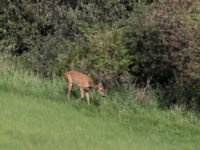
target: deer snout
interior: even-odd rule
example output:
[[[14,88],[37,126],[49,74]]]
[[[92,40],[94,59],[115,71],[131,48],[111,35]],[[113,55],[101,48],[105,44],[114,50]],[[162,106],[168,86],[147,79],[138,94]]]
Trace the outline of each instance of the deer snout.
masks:
[[[105,97],[106,96],[104,92],[100,90],[98,92],[100,96]]]

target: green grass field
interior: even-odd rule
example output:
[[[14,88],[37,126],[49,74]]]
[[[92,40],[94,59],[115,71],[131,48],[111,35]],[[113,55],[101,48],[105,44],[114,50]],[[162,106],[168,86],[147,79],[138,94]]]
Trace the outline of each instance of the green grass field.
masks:
[[[161,110],[156,106],[145,106],[138,104],[132,98],[129,94],[119,93],[114,91],[109,93],[105,99],[100,98],[92,91],[93,103],[88,107],[86,102],[81,101],[78,97],[78,93],[75,91],[75,96],[70,100],[67,99],[64,91],[65,84],[62,79],[56,79],[52,81],[41,79],[25,72],[13,71],[0,71],[0,150],[63,150],[67,149],[72,150],[146,150],[200,150],[200,121],[198,116],[192,113],[184,111],[180,109]]]

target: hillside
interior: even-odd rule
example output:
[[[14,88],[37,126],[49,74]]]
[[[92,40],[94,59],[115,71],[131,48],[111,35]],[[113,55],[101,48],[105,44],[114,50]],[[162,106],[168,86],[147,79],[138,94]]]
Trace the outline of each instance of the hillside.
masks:
[[[99,106],[92,105],[88,106],[86,102],[82,102],[78,97],[74,96],[69,101],[60,87],[64,87],[62,80],[55,80],[49,81],[38,78],[25,73],[24,75],[17,72],[9,72],[10,76],[6,72],[0,73],[0,116],[1,120],[0,125],[0,149],[7,150],[33,150],[38,149],[59,150],[68,149],[75,150],[79,149],[96,150],[104,149],[109,150],[117,149],[136,150],[140,149],[145,150],[167,150],[171,149],[178,150],[196,150],[200,149],[200,130],[198,117],[193,114],[178,109],[166,110],[168,111],[161,110],[156,107],[148,107],[137,105],[137,109],[133,111],[128,111],[128,107],[120,108],[115,107],[114,111],[109,111],[114,106],[112,101],[118,97],[108,96],[104,101],[93,93],[93,101],[95,97],[102,101]],[[121,96],[119,99],[126,101],[127,97]],[[117,111],[121,108],[121,114]],[[133,101],[135,105],[138,103]]]

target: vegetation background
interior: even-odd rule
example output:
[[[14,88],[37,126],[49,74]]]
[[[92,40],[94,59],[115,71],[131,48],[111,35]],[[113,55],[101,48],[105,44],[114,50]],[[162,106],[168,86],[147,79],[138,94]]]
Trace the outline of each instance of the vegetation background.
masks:
[[[130,139],[123,142],[121,149],[143,149],[147,148],[156,149],[155,144],[160,149],[181,149],[200,149],[198,143],[200,132],[199,126],[200,96],[200,13],[200,0],[70,0],[0,0],[0,93],[2,114],[3,122],[0,126],[3,130],[0,134],[0,148],[14,149],[16,144],[19,150],[23,148],[33,149],[37,148],[44,149],[41,143],[47,138],[45,149],[55,148],[56,143],[60,143],[60,149],[66,146],[63,138],[70,139],[67,133],[61,137],[55,132],[47,133],[55,127],[50,123],[59,118],[63,126],[57,132],[61,133],[65,130],[64,125],[70,129],[74,126],[85,134],[84,126],[90,126],[92,132],[88,131],[88,139],[79,134],[79,139],[74,141],[77,149],[83,147],[88,148],[85,142],[92,141],[91,148],[100,140],[99,149],[115,149],[121,147],[115,145],[124,139],[114,138],[121,135],[125,139]],[[91,93],[93,102],[90,108],[75,99],[80,96],[75,88],[73,101],[66,101],[65,91],[65,85],[62,74],[67,70],[75,70],[83,72],[89,75],[96,81],[101,80],[105,86],[108,94],[106,101],[100,98],[92,91]],[[116,127],[121,133],[113,132],[107,135],[108,130],[102,123],[102,128],[99,124],[106,115],[110,129]],[[72,113],[78,118],[73,125],[65,121],[63,113],[68,114]],[[46,114],[43,121],[35,113],[35,109]],[[141,141],[145,141],[146,134],[151,135],[151,139],[145,143],[146,148]],[[89,122],[90,118],[99,129],[82,122]],[[102,146],[108,136],[113,140]],[[15,114],[15,118],[21,118],[21,120],[13,120],[10,114]],[[103,138],[96,136],[103,131]],[[21,142],[28,137],[28,144]],[[135,146],[131,144],[139,136]],[[101,117],[87,118],[96,114]],[[33,133],[29,131],[30,126],[34,128]],[[80,140],[85,139],[82,143],[77,144]],[[26,124],[21,128],[24,119]],[[52,141],[48,148],[48,141]],[[72,147],[69,141],[67,146]],[[165,138],[164,148],[162,143]],[[53,111],[54,106],[58,109]],[[72,119],[69,114],[67,118]],[[111,119],[115,120],[113,125]],[[71,132],[74,134],[78,136],[76,132]],[[54,140],[48,137],[55,137]],[[71,105],[66,107],[66,103]],[[18,106],[23,108],[18,110]],[[40,131],[36,130],[40,126]],[[97,138],[93,139],[94,134]]]
[[[200,3],[196,0],[188,0],[184,1],[180,0],[163,1],[153,0],[108,0],[110,1],[100,0],[95,1],[91,0],[58,0],[47,1],[43,0],[5,0],[1,1],[0,38],[0,51],[3,58],[11,60],[17,65],[39,74],[45,77],[62,76],[64,71],[73,69],[87,73],[97,80],[102,80],[107,87],[118,87],[122,85],[135,83],[140,87],[146,87],[148,82],[155,88],[159,88],[163,95],[160,102],[166,106],[173,104],[183,105],[188,108],[199,110],[200,104],[199,74],[200,74],[199,58],[200,36]]]

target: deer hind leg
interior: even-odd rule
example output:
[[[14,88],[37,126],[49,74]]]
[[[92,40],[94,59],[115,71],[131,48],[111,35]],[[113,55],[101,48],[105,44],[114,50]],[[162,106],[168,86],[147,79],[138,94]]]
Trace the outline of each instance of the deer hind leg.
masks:
[[[85,98],[84,97],[84,89],[80,87],[79,90],[80,88],[81,99]]]
[[[89,92],[88,91],[85,93],[86,97],[86,99],[89,106],[90,104]]]
[[[68,85],[68,93],[67,91],[68,98],[70,98],[71,92],[71,91],[73,84],[69,82]]]

